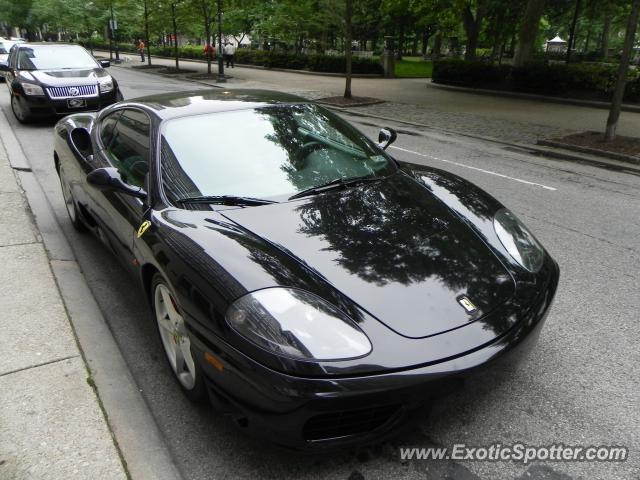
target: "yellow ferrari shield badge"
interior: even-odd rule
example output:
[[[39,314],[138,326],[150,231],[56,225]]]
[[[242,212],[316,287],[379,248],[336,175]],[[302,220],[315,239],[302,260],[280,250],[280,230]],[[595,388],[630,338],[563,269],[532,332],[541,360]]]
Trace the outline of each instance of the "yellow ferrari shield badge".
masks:
[[[149,220],[145,220],[140,226],[137,231],[137,238],[141,238],[142,236],[147,230],[151,225],[151,223]]]

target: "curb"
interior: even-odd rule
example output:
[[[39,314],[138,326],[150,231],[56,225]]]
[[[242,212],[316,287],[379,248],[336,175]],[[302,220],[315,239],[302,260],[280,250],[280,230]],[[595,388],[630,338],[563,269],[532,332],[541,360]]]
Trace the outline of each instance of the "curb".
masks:
[[[563,149],[605,157],[630,163],[636,165],[640,165],[640,157],[618,153],[587,147],[568,144],[552,140],[538,140],[538,145]]]
[[[550,103],[563,104],[603,109],[609,110],[611,105],[609,102],[590,100],[584,100],[569,98],[565,98],[542,95],[499,90],[484,89],[465,87],[436,83],[431,80],[428,84],[436,88],[453,91],[483,95],[502,97],[508,97],[534,101]],[[621,107],[623,111],[636,113],[640,113],[640,105],[624,104]]]
[[[135,382],[77,262],[72,249],[58,222],[41,185],[31,170],[17,138],[8,124],[4,111],[0,110],[0,136],[6,148],[10,165],[16,170],[39,232],[43,241],[53,275],[66,310],[84,362],[94,382],[97,399],[104,412],[105,421],[114,439],[114,443],[129,478],[145,480],[183,480],[148,406]]]

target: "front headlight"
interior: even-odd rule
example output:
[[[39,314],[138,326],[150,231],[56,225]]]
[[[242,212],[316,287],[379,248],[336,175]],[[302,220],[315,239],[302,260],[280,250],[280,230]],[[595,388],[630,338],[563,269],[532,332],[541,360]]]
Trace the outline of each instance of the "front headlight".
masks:
[[[507,209],[501,209],[496,214],[494,218],[494,228],[501,242],[513,259],[530,272],[535,273],[541,268],[544,257],[544,252],[543,248],[533,235],[515,215]]]
[[[301,360],[342,360],[364,356],[373,349],[367,337],[346,314],[317,296],[302,290],[287,288],[268,288],[245,295],[231,305],[226,314],[226,321],[235,331],[258,346],[278,355]]]
[[[44,95],[44,91],[43,90],[39,85],[28,83],[21,83],[21,85],[26,96],[27,95]]]
[[[107,79],[101,80],[99,82],[99,88],[101,93],[106,93],[112,91],[114,86],[113,83],[113,79],[110,77],[105,78]]]

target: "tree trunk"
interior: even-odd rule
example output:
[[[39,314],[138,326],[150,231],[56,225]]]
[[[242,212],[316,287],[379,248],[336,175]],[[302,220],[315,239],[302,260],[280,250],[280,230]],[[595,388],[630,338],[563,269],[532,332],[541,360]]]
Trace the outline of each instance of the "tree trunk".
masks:
[[[584,55],[588,54],[589,50],[588,50],[591,39],[592,34],[592,30],[593,30],[591,21],[590,20],[589,26],[585,40],[584,46],[583,49],[583,60],[587,58]]]
[[[607,2],[604,14],[604,20],[602,34],[601,42],[601,46],[600,50],[602,59],[604,60],[608,59],[609,51],[609,42],[611,19],[612,2],[611,0]]]
[[[396,58],[401,61],[403,54],[404,50],[405,36],[405,22],[402,16],[399,20],[398,29],[399,27],[398,43],[397,47],[398,51]]]
[[[615,139],[616,130],[620,114],[627,78],[628,69],[634,43],[640,9],[640,0],[633,0],[630,15],[628,21],[623,49],[621,56],[617,81],[606,126],[605,137],[605,141],[611,141]]]
[[[496,58],[499,54],[500,46],[502,42],[502,31],[501,27],[503,23],[504,19],[504,12],[501,11],[498,15],[494,20],[495,23],[493,27],[493,43],[490,58],[491,63],[495,62]]]
[[[536,37],[538,32],[538,28],[545,4],[545,0],[528,0],[525,11],[524,18],[518,33],[518,42],[514,57],[514,66],[521,66],[531,58]]]
[[[345,85],[344,98],[348,99],[352,98],[351,86],[352,76],[352,54],[351,50],[352,38],[352,19],[353,9],[352,0],[345,0],[345,61],[346,65],[345,78],[346,78]]]
[[[206,22],[205,29],[205,33],[206,37],[205,42],[206,53],[207,65],[207,74],[211,76],[212,70],[211,65],[212,61],[211,48],[211,24],[210,20]]]
[[[148,64],[150,67],[152,63],[151,60],[150,48],[149,35],[149,17],[148,4],[148,0],[144,0],[144,13],[145,35],[145,43],[147,59]]]
[[[422,35],[422,41],[421,52],[423,57],[425,57],[427,53],[428,42],[430,37],[429,32],[429,30],[425,28]]]
[[[476,10],[475,18],[469,5],[466,5],[463,11],[463,23],[467,38],[465,56],[465,60],[472,61],[476,59],[476,52],[480,28],[483,18],[483,9],[479,4]]]
[[[569,64],[571,60],[572,51],[575,45],[575,31],[579,13],[580,7],[580,0],[576,0],[575,8],[570,30],[565,61],[565,64]]]
[[[442,44],[442,34],[439,32],[435,35],[434,44],[432,52],[432,56],[435,60],[441,56]]]
[[[413,39],[412,48],[412,56],[416,56],[417,54],[419,38],[419,31],[416,31]]]
[[[176,8],[176,4],[172,2],[171,7],[172,20],[173,32],[173,43],[174,47],[175,65],[176,70],[179,70],[179,57],[177,37],[177,31]]]

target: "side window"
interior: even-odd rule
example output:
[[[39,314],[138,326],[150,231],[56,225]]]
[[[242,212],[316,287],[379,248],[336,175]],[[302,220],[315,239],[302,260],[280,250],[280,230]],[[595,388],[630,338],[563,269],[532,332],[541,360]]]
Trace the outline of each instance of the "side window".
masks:
[[[148,115],[135,110],[123,110],[122,114],[117,121],[113,130],[109,144],[105,144],[105,151],[110,161],[120,172],[124,181],[130,184],[143,187],[149,168],[150,134],[150,121]]]

